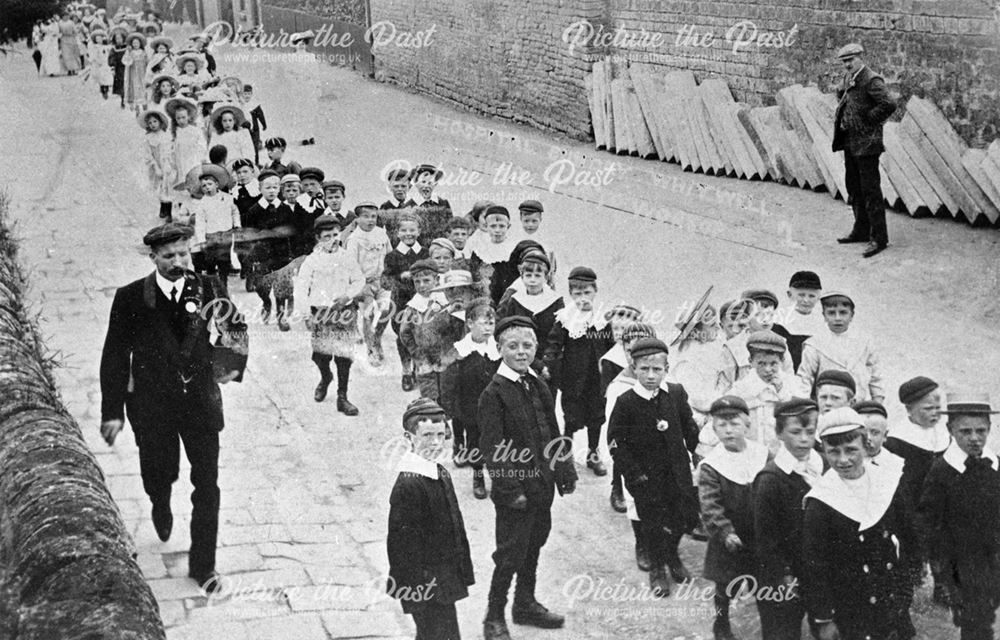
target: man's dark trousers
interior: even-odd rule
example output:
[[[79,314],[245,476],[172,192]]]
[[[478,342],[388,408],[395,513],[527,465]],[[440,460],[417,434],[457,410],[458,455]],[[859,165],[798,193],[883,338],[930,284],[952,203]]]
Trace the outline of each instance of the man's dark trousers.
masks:
[[[540,550],[547,540],[551,527],[551,506],[553,495],[546,501],[540,498],[539,503],[530,504],[526,510],[518,510],[496,504],[496,550],[493,555],[495,566],[488,598],[490,611],[498,614],[504,610],[513,576],[517,574],[514,604],[529,604],[534,602],[536,574]]]
[[[846,185],[855,220],[851,235],[856,238],[871,240],[880,246],[888,245],[888,238],[883,195],[881,189],[878,155],[853,156],[845,149],[844,153],[846,176]]]

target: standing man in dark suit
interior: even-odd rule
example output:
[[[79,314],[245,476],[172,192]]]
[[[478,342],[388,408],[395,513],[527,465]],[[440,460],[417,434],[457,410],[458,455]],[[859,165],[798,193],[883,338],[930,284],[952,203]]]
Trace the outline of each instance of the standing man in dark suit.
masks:
[[[225,426],[219,384],[241,380],[247,357],[246,325],[219,281],[215,277],[198,275],[190,270],[189,240],[193,232],[187,226],[168,223],[149,231],[144,238],[156,271],[117,290],[112,306],[101,362],[102,419],[101,434],[110,446],[123,427],[126,410],[138,444],[142,484],[152,503],[152,520],[161,541],[169,539],[173,522],[170,506],[171,484],[177,479],[181,441],[191,466],[192,497],[191,541],[188,575],[210,594],[220,588],[215,565],[219,502],[218,474],[219,432]],[[212,328],[219,334],[215,345],[210,338]]]
[[[496,511],[496,550],[493,555],[495,565],[488,597],[488,608],[484,622],[485,640],[510,640],[504,613],[511,581],[517,575],[512,615],[514,623],[546,628],[561,628],[564,622],[563,616],[551,613],[535,599],[536,573],[540,550],[546,541],[551,527],[551,507],[556,489],[562,495],[573,493],[577,479],[569,440],[563,440],[557,426],[553,397],[547,385],[529,366],[535,359],[537,344],[534,323],[525,316],[511,316],[498,321],[495,332],[502,361],[492,380],[479,397],[478,418],[481,433],[480,448],[491,482],[491,495]]]
[[[884,199],[881,189],[879,167],[879,156],[884,150],[882,132],[883,124],[895,110],[896,106],[890,97],[883,78],[875,74],[862,60],[864,49],[860,44],[850,43],[841,48],[837,55],[843,63],[846,71],[843,87],[837,92],[840,101],[836,111],[832,151],[844,151],[847,191],[854,215],[854,225],[849,235],[838,239],[839,243],[868,242],[862,256],[867,258],[880,253],[888,244]]]

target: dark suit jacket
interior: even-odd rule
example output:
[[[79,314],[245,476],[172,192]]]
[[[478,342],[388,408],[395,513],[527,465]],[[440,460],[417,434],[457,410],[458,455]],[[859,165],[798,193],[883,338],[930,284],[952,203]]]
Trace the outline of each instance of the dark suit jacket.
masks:
[[[450,476],[438,465],[442,478],[435,480],[412,473],[400,473],[391,493],[387,541],[390,579],[387,586],[390,595],[401,600],[404,612],[410,613],[431,603],[439,605],[454,603],[468,595],[467,586],[474,584],[474,574],[466,532]]]
[[[522,385],[495,373],[492,380],[479,397],[477,416],[481,432],[480,447],[491,481],[491,497],[495,504],[508,507],[522,494],[528,498],[528,508],[548,508],[553,498],[553,487],[558,488],[561,494],[568,485],[574,485],[577,477],[568,441],[557,441],[561,437],[556,419],[553,397],[547,385],[539,377],[533,380],[544,409],[544,421],[538,420],[531,399]]]
[[[101,362],[102,420],[124,419],[127,403],[129,421],[136,430],[167,424],[179,409],[187,409],[202,417],[206,428],[220,430],[224,427],[221,398],[216,379],[224,370],[240,372],[239,381],[246,364],[248,340],[244,321],[217,278],[188,272],[180,301],[184,334],[180,341],[174,331],[166,305],[171,304],[157,286],[154,273],[118,289],[113,302]],[[215,322],[221,333],[218,347],[210,342],[209,325]],[[188,380],[185,394],[181,376]]]
[[[458,353],[453,346],[450,353],[445,355],[444,360],[449,362],[442,378],[442,392],[440,401],[448,416],[460,424],[477,424],[478,401],[482,392],[490,383],[498,368],[500,361],[490,359],[476,352],[471,353],[463,358],[458,358]],[[471,443],[470,446],[477,447],[479,443]]]
[[[570,338],[568,331],[559,320],[556,320],[548,335],[543,361],[549,370],[553,387],[560,389],[564,398],[578,399],[592,395],[601,396],[604,388],[601,384],[600,359],[615,343],[609,326],[599,329],[590,326],[584,335],[578,338]]]
[[[772,458],[757,475],[752,486],[752,503],[754,518],[754,535],[758,565],[758,577],[762,585],[777,585],[786,574],[802,578],[802,537],[804,510],[803,499],[812,487],[797,473],[787,474],[775,464]]]
[[[850,77],[845,78],[845,85],[838,93],[840,102],[836,110],[832,146],[833,151],[843,150],[853,156],[878,155],[884,151],[882,129],[884,123],[897,108],[889,96],[884,80],[866,66],[860,72],[856,80],[852,82]]]
[[[634,497],[639,516],[643,520],[663,523],[673,529],[678,527],[687,532],[697,524],[698,510],[691,474],[691,456],[697,447],[699,429],[693,417],[683,385],[668,383],[666,393],[661,389],[655,398],[647,400],[631,389],[619,396],[611,413],[607,436],[615,465],[620,467],[625,484]],[[662,419],[669,425],[666,430],[660,431],[656,425]],[[647,481],[639,483],[641,476],[646,476]]]

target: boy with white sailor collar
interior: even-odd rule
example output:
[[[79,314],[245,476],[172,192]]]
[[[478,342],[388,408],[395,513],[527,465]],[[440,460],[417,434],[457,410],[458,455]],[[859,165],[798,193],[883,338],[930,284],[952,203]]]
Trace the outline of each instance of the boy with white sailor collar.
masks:
[[[818,481],[823,471],[823,459],[815,450],[818,407],[812,399],[793,398],[774,406],[775,428],[781,446],[775,455],[755,477],[752,489],[755,555],[757,560],[758,608],[763,640],[799,640],[805,611],[798,584],[802,576],[802,528],[803,500],[813,484]],[[782,594],[781,598],[761,598],[766,593]]]
[[[714,602],[716,611],[713,633],[716,640],[733,640],[729,616],[730,600],[742,578],[752,575],[754,570],[753,541],[753,513],[751,499],[751,487],[753,480],[766,464],[769,454],[767,447],[747,438],[750,424],[750,409],[740,397],[730,395],[716,399],[708,409],[711,426],[719,443],[700,463],[698,469],[698,482],[701,518],[708,536],[703,575],[707,579],[715,582]]]
[[[404,612],[413,616],[419,638],[460,639],[455,603],[468,596],[468,586],[474,584],[474,574],[465,527],[450,475],[439,463],[447,435],[447,420],[443,408],[427,398],[418,398],[408,405],[403,416],[404,436],[410,447],[400,459],[399,472],[391,493],[387,540],[389,566],[388,595],[399,600]]]
[[[556,311],[554,324],[548,334],[546,349],[542,357],[545,366],[549,372],[552,386],[560,390],[566,435],[570,437],[581,429],[586,429],[588,445],[587,467],[598,477],[608,474],[599,452],[604,415],[600,367],[600,359],[611,347],[614,340],[608,325],[608,319],[594,311],[594,298],[597,293],[596,274],[594,281],[580,278],[581,274],[594,272],[587,267],[578,267],[571,272],[577,275],[577,279],[569,281],[569,294],[574,304]]]
[[[869,458],[872,464],[888,468],[901,475],[905,464],[904,460],[884,447],[888,431],[888,413],[884,406],[873,401],[863,401],[852,407],[863,419],[867,434],[867,450]],[[913,502],[909,502],[910,507],[915,506]]]
[[[317,216],[321,215],[326,207],[322,188],[322,184],[325,180],[325,175],[323,171],[316,167],[305,167],[299,172],[299,176],[301,184],[301,193],[297,199],[298,204],[302,206],[304,210]]]
[[[610,418],[608,432],[609,446],[616,465],[621,465],[625,486],[634,498],[638,515],[641,520],[650,558],[650,588],[657,597],[669,596],[670,584],[666,576],[666,567],[675,583],[692,579],[676,551],[683,534],[692,531],[698,520],[698,502],[692,486],[691,460],[698,443],[698,429],[687,401],[687,394],[682,386],[666,382],[668,346],[659,339],[643,338],[633,344],[630,351],[638,383],[618,398]]]
[[[412,356],[401,340],[401,325],[408,312],[406,310],[409,301],[414,297],[415,281],[412,275],[412,268],[415,263],[425,261],[433,276],[428,282],[427,292],[437,284],[436,266],[428,259],[428,251],[417,242],[420,228],[418,219],[413,213],[403,212],[398,219],[398,242],[392,250],[386,254],[382,276],[382,288],[390,291],[393,312],[390,321],[397,338],[397,346],[402,366],[402,391],[411,391],[415,384],[412,369]]]
[[[908,570],[908,558],[919,549],[916,529],[896,472],[868,462],[866,429],[861,418],[852,408],[842,407],[820,416],[819,435],[825,456],[832,467],[814,485],[806,496],[803,526],[803,591],[810,619],[819,640],[874,638],[908,640],[916,636],[909,612],[914,592]]]
[[[917,511],[925,546],[930,555],[932,568],[937,570],[946,602],[951,606],[954,624],[960,628],[962,640],[992,640],[996,609],[1000,600],[1000,472],[996,455],[985,446],[991,427],[991,415],[998,413],[992,408],[988,394],[956,393],[948,395],[946,412],[948,429],[953,440],[941,457],[935,459],[927,475]]]

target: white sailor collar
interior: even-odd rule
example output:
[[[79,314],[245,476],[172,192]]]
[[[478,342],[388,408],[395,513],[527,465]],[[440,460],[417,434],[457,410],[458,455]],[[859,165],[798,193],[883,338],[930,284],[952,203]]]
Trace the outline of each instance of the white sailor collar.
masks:
[[[923,450],[938,453],[946,450],[952,440],[945,423],[941,420],[934,427],[926,428],[916,424],[908,418],[903,422],[890,430],[889,435],[892,437]]]
[[[260,207],[265,209],[269,207],[271,203],[268,202],[264,197],[261,197],[257,203]],[[275,203],[275,207],[279,206],[281,203],[280,199],[276,197],[276,198],[270,202]]]
[[[441,203],[441,199],[439,195],[435,194],[429,199],[424,199],[423,196],[418,193],[417,196],[421,200],[416,205],[421,206],[429,204],[438,205]]]
[[[707,465],[732,482],[742,485],[747,485],[751,483],[759,472],[766,465],[769,453],[768,447],[752,440],[746,440],[746,448],[740,452],[734,452],[727,450],[723,444],[716,445],[701,462],[700,465]]]
[[[797,473],[800,461],[793,456],[784,446],[781,446],[773,459],[778,468],[787,474]],[[815,477],[818,478],[823,474],[823,464],[821,456],[814,450],[811,450],[805,464],[807,468],[815,473]]]
[[[959,448],[956,442],[953,440],[944,452],[943,457],[944,461],[961,474],[966,471],[965,463],[969,456]],[[996,454],[987,448],[984,447],[982,458],[987,459],[994,470],[998,470],[998,459]]]
[[[463,324],[466,320],[466,311],[463,309],[451,312],[451,316],[463,322]]]
[[[659,392],[668,393],[667,383],[665,379],[658,389],[652,391],[647,389],[636,379],[632,386],[632,390],[638,395],[645,400],[651,400],[657,396]]]
[[[556,319],[566,328],[570,338],[575,339],[584,336],[589,329],[593,328],[598,331],[602,330],[608,325],[608,321],[602,315],[598,314],[592,310],[589,312],[581,312],[575,305],[571,307],[564,307],[556,312]]]
[[[441,298],[437,297],[437,291],[428,296],[417,293],[408,301],[406,306],[412,308],[421,313],[425,312],[429,307],[433,303],[439,306],[443,306]]]
[[[505,363],[501,362],[498,369],[497,373],[504,378],[513,382],[519,382],[522,375],[515,371]],[[537,374],[533,369],[529,367],[524,375],[530,375],[536,378],[539,376]]]
[[[493,264],[497,263],[508,262],[512,251],[515,245],[509,238],[499,243],[494,243],[487,233],[484,237],[482,241],[475,246],[474,252],[484,264]]]
[[[878,454],[870,458],[871,463],[875,465],[901,474],[905,463],[903,459],[882,446]]]
[[[488,336],[486,341],[481,343],[475,342],[472,338],[472,334],[470,333],[463,338],[455,343],[454,346],[460,358],[464,358],[474,352],[478,353],[487,359],[495,361],[500,359],[500,356],[495,338],[492,336]]]
[[[623,368],[624,370],[628,366],[623,345],[620,342],[616,342],[601,358],[601,360],[606,360]]]
[[[422,249],[419,242],[415,242],[412,246],[407,246],[401,240],[394,249],[403,255],[407,255],[411,253],[419,253]]]
[[[858,523],[858,531],[864,531],[877,524],[889,507],[898,486],[900,475],[878,465],[871,465],[869,461],[864,462],[864,473],[859,479],[852,481],[845,481],[832,468],[825,473],[806,495],[806,499],[813,498],[823,502],[846,517]]]
[[[414,474],[419,475],[434,480],[438,480],[439,476],[437,464],[418,455],[412,451],[407,451],[401,456],[398,468],[399,473]]]
[[[559,294],[553,290],[544,286],[540,294],[530,295],[525,291],[517,291],[510,297],[531,313],[536,314],[540,313],[548,308],[560,298]]]

